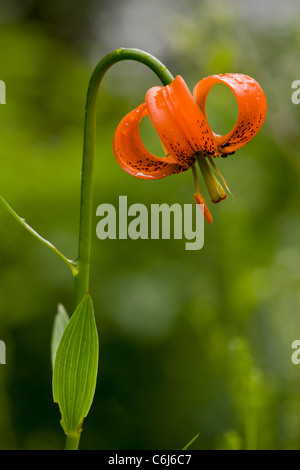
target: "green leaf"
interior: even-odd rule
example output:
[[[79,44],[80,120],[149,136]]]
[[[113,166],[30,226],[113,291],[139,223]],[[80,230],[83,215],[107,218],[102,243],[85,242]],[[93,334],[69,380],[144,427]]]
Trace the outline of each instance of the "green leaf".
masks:
[[[54,366],[53,381],[53,397],[55,402],[58,403],[62,417],[61,424],[66,434],[70,436],[75,436],[79,434],[81,430],[83,420],[87,415],[91,406],[95,392],[97,376],[99,348],[97,330],[94,315],[93,304],[90,296],[87,294],[80,303],[71,318],[65,330],[58,347]]]
[[[55,317],[54,322],[51,341],[51,355],[52,369],[54,369],[54,365],[56,353],[59,344],[62,336],[67,325],[69,321],[69,317],[63,305],[59,303],[57,313]]]

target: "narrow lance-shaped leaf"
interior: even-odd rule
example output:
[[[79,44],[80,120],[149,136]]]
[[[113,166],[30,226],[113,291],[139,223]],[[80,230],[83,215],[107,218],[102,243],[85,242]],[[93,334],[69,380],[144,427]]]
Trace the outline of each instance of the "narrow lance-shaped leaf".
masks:
[[[90,296],[87,294],[80,303],[71,318],[65,330],[58,347],[55,360],[53,378],[53,395],[54,401],[58,403],[62,415],[61,424],[66,434],[71,436],[80,433],[83,420],[87,415],[93,400],[96,385],[98,365],[99,346],[97,330],[94,315],[93,304]]]
[[[63,305],[59,303],[57,313],[55,317],[52,334],[51,343],[51,355],[52,369],[54,369],[54,365],[56,353],[59,344],[62,336],[67,325],[69,321],[69,317]]]

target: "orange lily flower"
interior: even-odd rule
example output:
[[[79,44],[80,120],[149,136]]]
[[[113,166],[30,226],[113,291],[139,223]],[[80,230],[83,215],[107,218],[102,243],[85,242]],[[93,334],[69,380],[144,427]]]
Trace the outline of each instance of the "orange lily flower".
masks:
[[[118,126],[114,135],[113,146],[115,157],[122,168],[128,173],[138,178],[145,179],[159,179],[167,176],[185,171],[192,167],[196,190],[194,197],[196,204],[204,204],[204,216],[208,222],[212,224],[212,217],[202,196],[199,191],[195,163],[198,162],[212,202],[217,203],[226,198],[226,192],[212,171],[212,168],[221,179],[227,190],[229,191],[224,179],[215,166],[213,158],[218,157],[226,157],[247,143],[257,134],[263,123],[266,115],[267,105],[265,95],[259,84],[253,79],[245,75],[233,73],[215,75],[202,79],[195,87],[192,95],[182,77],[178,76],[167,86],[153,87],[147,92],[144,103],[139,106],[124,117]],[[223,136],[217,134],[212,131],[208,123],[205,107],[206,99],[209,92],[216,83],[222,83],[226,85],[234,92],[238,105],[238,116],[236,124],[230,132]],[[161,141],[165,153],[164,157],[155,156],[148,152],[142,143],[139,132],[139,124],[142,118],[148,114]]]

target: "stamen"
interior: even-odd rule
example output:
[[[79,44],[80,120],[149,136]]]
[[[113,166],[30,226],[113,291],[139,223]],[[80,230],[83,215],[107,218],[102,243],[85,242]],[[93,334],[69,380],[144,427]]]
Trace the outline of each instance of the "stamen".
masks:
[[[192,167],[192,169],[194,181],[195,188],[197,193],[201,193],[199,191],[198,178],[195,164],[193,164]]]
[[[209,155],[208,160],[209,162],[216,173],[221,179],[224,185],[229,193],[232,197],[234,200],[234,197],[227,184],[224,178],[220,172],[217,168],[212,157],[210,156]]]
[[[216,178],[208,164],[207,161],[202,152],[195,153],[201,171],[210,196],[213,203],[217,203],[223,200],[227,197],[225,190]]]
[[[207,221],[211,224],[213,221],[213,219],[209,210],[202,195],[200,193],[199,189],[197,173],[195,164],[193,164],[192,167],[194,181],[196,192],[193,196],[196,203],[200,209],[204,216]],[[202,206],[204,206],[204,211],[202,207]]]

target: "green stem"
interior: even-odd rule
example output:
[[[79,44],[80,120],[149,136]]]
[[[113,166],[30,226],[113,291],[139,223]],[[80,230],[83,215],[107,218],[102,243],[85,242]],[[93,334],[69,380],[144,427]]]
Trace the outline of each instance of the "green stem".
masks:
[[[67,435],[66,439],[65,450],[77,450],[79,446],[80,436],[79,432],[78,434],[74,435]]]
[[[100,83],[106,71],[113,65],[118,62],[125,60],[132,60],[140,62],[149,67],[160,79],[165,86],[170,83],[175,79],[162,63],[157,59],[151,55],[143,51],[136,49],[128,49],[120,48],[104,57],[95,68],[90,80],[87,94],[85,116],[84,135],[81,190],[79,241],[78,251],[77,266],[78,273],[75,278],[75,305],[77,306],[85,295],[89,290],[89,283],[91,248],[93,205],[92,206],[93,186],[94,148],[96,125],[97,98]]]
[[[73,261],[68,259],[51,243],[47,240],[42,237],[29,225],[25,221],[25,219],[21,218],[11,207],[4,199],[0,194],[0,202],[14,218],[18,222],[30,233],[37,239],[57,254],[68,266],[71,270],[74,277],[77,275],[76,263]]]

